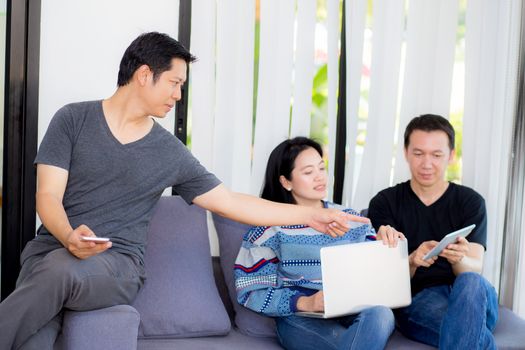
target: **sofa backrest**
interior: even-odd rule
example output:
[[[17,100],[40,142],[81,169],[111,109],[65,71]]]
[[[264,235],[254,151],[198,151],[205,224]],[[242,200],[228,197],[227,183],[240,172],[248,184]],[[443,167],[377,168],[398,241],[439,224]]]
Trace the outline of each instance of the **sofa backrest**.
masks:
[[[276,338],[275,322],[272,318],[261,315],[248,309],[237,303],[235,284],[233,273],[234,264],[240,248],[244,234],[248,231],[251,226],[243,224],[212,214],[214,224],[219,238],[220,258],[220,262],[225,281],[234,310],[234,323],[241,332],[249,336],[266,337]]]
[[[139,331],[139,338],[173,338],[224,335],[230,331],[231,323],[217,290],[212,267],[205,210],[195,206],[190,206],[178,196],[162,197],[156,207],[149,226],[145,258],[147,281],[133,304],[140,314],[141,320]]]

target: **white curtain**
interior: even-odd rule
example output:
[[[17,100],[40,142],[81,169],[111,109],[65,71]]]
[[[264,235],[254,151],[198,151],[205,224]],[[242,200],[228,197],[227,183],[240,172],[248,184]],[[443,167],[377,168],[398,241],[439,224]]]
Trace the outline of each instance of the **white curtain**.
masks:
[[[355,208],[366,208],[372,196],[382,189],[410,178],[403,152],[403,132],[410,119],[426,112],[449,116],[459,7],[459,0],[435,1],[431,0],[405,1],[374,0],[372,12],[372,52],[366,140],[362,155],[356,151],[357,112],[359,108],[359,89],[361,74],[364,21],[364,2],[356,1],[347,2],[348,44],[347,54],[348,68],[347,74],[348,94],[347,98],[348,150],[345,178],[345,202]],[[521,5],[521,0],[487,1],[468,1],[466,11],[465,64],[466,68],[463,128],[463,183],[481,193],[486,200],[489,219],[487,244],[488,248],[485,258],[484,274],[493,284],[498,285],[505,204],[506,185],[516,84]]]
[[[380,0],[374,2],[373,12],[374,16],[373,27],[374,33],[372,41],[373,52],[370,71],[369,111],[367,125],[366,146],[362,156],[360,170],[354,197],[351,203],[356,208],[366,208],[370,199],[376,194],[378,189],[389,187],[394,147],[394,135],[397,106],[400,71],[402,37],[404,28],[404,13],[403,0]]]
[[[192,66],[191,85],[192,152],[233,190],[259,194],[269,152],[280,142],[290,136],[308,134],[310,126],[316,0],[260,0],[259,64],[254,66],[256,0],[234,1],[193,0],[191,49],[200,59]],[[403,151],[403,132],[410,119],[425,112],[449,116],[460,0],[373,0],[370,81],[365,145],[362,149],[357,147],[358,116],[362,102],[361,88],[368,0],[346,1],[347,119],[347,142],[343,202],[357,209],[366,208],[371,197],[380,190],[409,178]],[[522,0],[468,0],[466,11],[465,86],[463,130],[463,183],[481,193],[486,200],[489,217],[488,236],[484,274],[493,284],[498,285],[508,163],[515,92],[521,6]],[[339,38],[339,0],[327,0],[327,18],[329,161],[329,172],[333,176],[333,166],[337,101]],[[253,76],[256,69],[258,74],[255,97]]]
[[[190,50],[199,60],[192,64],[189,83],[192,104],[188,111],[191,122],[191,148],[192,152],[206,168],[212,169],[213,165],[213,146],[215,103],[216,80],[215,75],[215,58],[216,44],[215,40],[216,30],[216,5],[214,0],[192,0],[192,7],[196,10],[192,11]]]
[[[463,183],[478,190],[485,198],[489,217],[488,228],[487,251],[485,255],[484,275],[495,284],[499,283],[502,240],[503,236],[505,205],[512,133],[512,122],[515,109],[515,101],[517,82],[517,67],[519,47],[519,36],[521,16],[521,0],[496,1],[468,1],[466,24],[466,41],[465,104],[463,146]]]
[[[217,31],[216,38],[217,42],[216,57],[216,91],[215,110],[213,167],[214,171],[224,182],[228,187],[236,191],[249,192],[249,178],[245,175],[250,173],[250,154],[252,127],[253,93],[255,1],[241,1],[228,0],[217,2]]]
[[[515,282],[516,289],[514,295],[514,310],[523,318],[525,318],[525,258],[525,254],[520,254],[518,264],[518,269],[516,274],[517,278]],[[521,252],[525,251],[525,235],[521,231],[521,243],[519,251]],[[525,229],[525,205],[522,209],[521,220],[521,227]],[[525,198],[525,192],[521,195]]]
[[[250,157],[252,126],[253,91],[255,0],[239,2],[231,0],[225,0],[217,2],[209,0],[193,1],[191,51],[200,59],[192,65],[191,80],[191,88],[192,152],[206,167],[214,172],[228,187],[240,192],[249,192]]]
[[[292,88],[294,22],[295,0],[263,0],[260,4],[260,41],[257,101],[255,128],[255,135],[253,149],[253,163],[251,181],[251,192],[255,194],[260,192],[268,157],[272,149],[279,143],[287,138],[289,134],[290,107]]]
[[[407,29],[406,54],[402,98],[399,120],[398,143],[394,172],[394,183],[402,182],[410,177],[404,158],[403,138],[404,128],[413,117],[427,113],[442,115],[446,117],[449,116],[456,33],[458,18],[458,0],[447,0],[441,1],[427,0],[425,1],[410,1],[407,17]]]
[[[190,81],[190,94],[191,148],[194,155],[228,187],[235,191],[258,195],[261,188],[264,172],[269,154],[276,145],[291,136],[309,135],[312,104],[312,91],[314,71],[314,50],[317,0],[260,0],[259,65],[254,65],[256,14],[256,0],[250,0],[192,0],[191,52],[198,57],[198,61],[191,65]],[[211,250],[213,255],[218,255],[218,242],[213,226],[209,220]],[[338,65],[337,39],[332,39],[332,64]],[[336,5],[332,16],[338,22],[338,0],[329,0]],[[257,94],[254,90],[254,73],[258,73]],[[338,26],[334,25],[334,33],[337,37]],[[331,80],[337,85],[337,75]],[[335,111],[336,99],[331,107]],[[256,108],[254,130],[254,112]]]
[[[256,11],[256,0],[235,1],[231,0],[193,0],[192,7],[191,51],[199,58],[191,67],[191,145],[193,154],[232,190],[259,195],[269,153],[279,143],[289,137],[301,135],[309,136],[314,69],[314,47],[317,4],[315,0],[260,0],[259,64],[254,66]],[[332,39],[332,62],[337,68],[338,0],[329,0],[336,5],[331,15],[336,22],[333,32],[337,39]],[[258,73],[257,92],[254,99],[254,73]],[[337,102],[334,98],[332,105],[334,111]],[[337,75],[330,80],[337,84]],[[252,128],[255,108],[255,129]],[[336,96],[336,88],[331,94]]]
[[[408,121],[415,116],[426,113],[432,113],[448,116],[449,112],[456,33],[458,18],[458,0],[445,0],[441,1],[427,0],[409,1],[408,6],[408,13],[405,13],[405,1],[401,0],[374,0],[372,28],[372,56],[370,70],[370,87],[368,105],[367,133],[363,153],[358,153],[356,148],[357,118],[360,101],[360,83],[365,10],[367,1],[348,2],[347,21],[351,27],[349,32],[351,36],[347,56],[348,63],[347,80],[349,86],[347,100],[347,132],[349,152],[345,174],[345,203],[359,209],[367,207],[370,199],[380,190],[390,186],[393,170],[394,184],[409,179],[409,173],[404,159],[403,148],[403,132]],[[396,135],[396,119],[399,126]]]
[[[327,65],[328,85],[328,97],[327,99],[328,121],[328,195],[329,199],[333,198],[333,194],[335,155],[336,127],[337,119],[337,96],[339,77],[339,41],[340,37],[339,10],[339,0],[327,0],[327,24],[326,22],[328,36],[327,41],[328,67]]]
[[[293,77],[293,94],[292,115],[290,137],[310,135],[310,114],[312,107],[312,83],[314,75],[314,47],[316,16],[316,0],[302,0],[297,2],[297,17],[295,33],[295,65]]]
[[[346,59],[347,65],[346,88],[346,109],[347,119],[346,128],[347,143],[344,186],[343,191],[343,204],[347,205],[351,205],[353,199],[356,165],[359,164],[360,157],[355,153],[358,127],[358,114],[360,99],[361,73],[363,65],[363,57],[364,35],[366,20],[367,0],[346,1]],[[333,168],[331,168],[331,174],[333,174]]]

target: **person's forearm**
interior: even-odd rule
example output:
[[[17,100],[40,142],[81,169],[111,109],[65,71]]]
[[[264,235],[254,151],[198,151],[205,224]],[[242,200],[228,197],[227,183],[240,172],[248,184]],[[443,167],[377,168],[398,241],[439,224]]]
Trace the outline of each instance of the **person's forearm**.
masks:
[[[472,242],[468,242],[468,248],[466,253],[461,260],[455,263],[452,263],[453,272],[456,276],[464,272],[470,272],[481,273],[483,265],[484,251],[484,247],[478,243]]]
[[[193,203],[227,218],[240,222],[252,225],[261,226],[286,225],[299,224],[308,224],[313,216],[314,208],[305,207],[296,205],[279,203],[269,201],[250,195],[233,192],[228,189],[223,185],[220,185],[215,188],[198,197],[194,198]]]
[[[324,232],[334,237],[343,235],[349,228],[349,221],[354,221],[369,224],[369,220],[359,216],[348,214],[341,210],[333,208],[326,209],[279,203],[268,201],[249,195],[231,192],[224,185],[218,185],[213,189],[194,198],[193,203],[203,208],[207,209],[232,220],[258,226],[275,226],[301,224],[307,225],[320,232]]]
[[[409,261],[409,266],[410,278],[412,278],[415,274],[416,271],[418,267],[413,260],[415,255],[415,252],[411,253],[413,254],[410,254],[408,259]]]
[[[464,272],[470,272],[481,273],[482,270],[483,260],[475,257],[471,257],[467,255],[468,256],[464,256],[462,260],[457,263],[452,265],[453,272],[456,276]]]
[[[45,228],[67,248],[67,237],[73,229],[71,226],[62,204],[56,197],[48,193],[36,193],[36,206],[37,212]]]
[[[410,266],[410,270],[409,268],[410,274],[410,278],[412,278],[414,276],[417,269],[417,267],[415,266]]]
[[[281,225],[306,224],[312,216],[312,208],[295,205],[272,202],[249,195],[234,192],[230,192],[230,196],[226,197],[229,202],[219,208],[209,209],[220,215],[236,221],[258,226]]]

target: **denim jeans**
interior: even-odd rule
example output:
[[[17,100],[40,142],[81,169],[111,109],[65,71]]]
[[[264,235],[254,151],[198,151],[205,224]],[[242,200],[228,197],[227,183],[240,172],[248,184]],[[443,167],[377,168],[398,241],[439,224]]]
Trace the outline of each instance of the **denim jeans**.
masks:
[[[394,329],[394,317],[391,309],[381,306],[377,306],[363,310],[360,314],[332,319],[320,319],[297,316],[289,316],[276,319],[278,337],[283,347],[289,350],[297,349],[304,350],[345,349],[364,349],[369,350],[384,349],[389,337]]]
[[[442,349],[467,349],[471,350],[482,349],[497,349],[492,332],[496,324],[498,316],[498,307],[496,291],[487,280],[477,273],[467,272],[459,275],[452,286],[444,285],[426,288],[414,296],[410,306],[395,311],[399,330],[406,336],[417,341]]]

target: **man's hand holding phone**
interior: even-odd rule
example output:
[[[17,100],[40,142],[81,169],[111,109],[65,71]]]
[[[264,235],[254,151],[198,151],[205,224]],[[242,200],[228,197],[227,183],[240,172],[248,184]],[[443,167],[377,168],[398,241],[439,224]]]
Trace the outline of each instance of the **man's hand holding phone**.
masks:
[[[93,231],[87,225],[81,225],[69,233],[67,240],[67,248],[71,254],[80,259],[85,259],[98,254],[112,247],[112,243],[106,238],[97,237]]]

